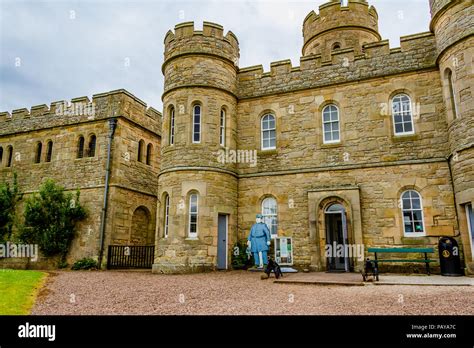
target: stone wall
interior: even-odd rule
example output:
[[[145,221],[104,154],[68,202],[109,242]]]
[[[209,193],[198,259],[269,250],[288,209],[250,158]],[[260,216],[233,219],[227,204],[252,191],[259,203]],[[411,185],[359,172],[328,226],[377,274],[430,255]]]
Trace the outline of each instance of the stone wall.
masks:
[[[103,204],[109,128],[109,118],[116,117],[118,121],[112,149],[111,174],[109,200],[109,213],[106,225],[106,239],[110,239],[112,234],[118,234],[113,239],[122,240],[124,228],[129,235],[134,211],[142,205],[148,210],[150,217],[150,225],[143,242],[153,244],[155,227],[157,176],[160,164],[161,130],[161,114],[125,90],[118,90],[93,96],[91,103],[87,97],[74,98],[69,105],[62,102],[54,102],[49,109],[44,105],[0,114],[0,146],[4,150],[0,166],[0,181],[12,181],[14,172],[18,174],[18,181],[21,191],[27,196],[37,191],[45,179],[52,179],[68,191],[73,192],[79,188],[81,195],[81,202],[89,213],[86,219],[77,225],[75,238],[72,243],[67,259],[70,264],[83,257],[97,257],[99,249],[101,214]],[[96,135],[96,146],[94,156],[89,157],[85,150],[83,158],[78,158],[78,141],[80,136],[84,136],[86,149],[91,135]],[[153,152],[150,165],[137,161],[138,142],[142,138],[146,145],[152,144]],[[13,149],[13,159],[11,167],[7,167],[7,150],[10,145]],[[40,162],[36,163],[37,142],[42,142],[42,152]],[[53,144],[51,161],[47,162],[47,144],[51,140]],[[23,203],[17,208],[20,216],[23,210]],[[126,194],[121,193],[126,188]],[[127,242],[131,241],[128,235]]]
[[[238,149],[258,150],[257,165],[252,167],[247,164],[239,164],[239,174],[266,173],[293,170],[306,171],[363,165],[384,164],[400,161],[413,161],[443,158],[447,155],[447,130],[442,92],[438,70],[433,70],[390,77],[309,90],[256,99],[242,100],[238,105]],[[411,97],[414,122],[415,134],[408,136],[394,136],[393,119],[391,115],[391,98],[398,93],[404,93]],[[338,106],[341,126],[341,142],[334,144],[324,144],[322,133],[322,109],[331,102]],[[267,112],[272,112],[276,118],[276,150],[266,151],[260,150],[260,118]]]
[[[367,247],[407,246],[437,246],[437,236],[443,235],[454,236],[458,229],[454,207],[453,191],[449,177],[449,168],[446,161],[438,162],[388,166],[381,165],[373,168],[345,170],[329,170],[318,172],[267,176],[263,174],[258,176],[241,178],[239,182],[239,237],[243,238],[247,236],[256,214],[261,212],[261,203],[264,197],[273,196],[278,202],[278,236],[293,236],[295,264],[300,267],[310,267],[318,270],[325,269],[325,258],[319,249],[325,244],[324,235],[324,226],[317,212],[318,207],[309,203],[308,196],[311,191],[318,189],[326,192],[325,198],[343,198],[347,196],[344,192],[349,188],[358,187],[360,191],[360,203],[348,202],[352,216],[356,216],[356,212],[360,210],[363,244]],[[401,194],[407,189],[416,189],[423,197],[423,208],[426,237],[404,237],[402,216],[399,204]],[[348,222],[354,226],[358,222],[350,217]],[[357,229],[349,227],[352,234]],[[431,256],[437,259],[437,253]],[[350,241],[357,241],[353,236]]]
[[[230,251],[237,238],[237,178],[233,175],[211,171],[185,170],[160,174],[158,214],[159,218],[157,233],[157,248],[152,272],[161,273],[175,273],[215,269],[217,261],[218,214],[228,214],[228,264],[230,265],[231,256]],[[198,194],[198,208],[199,213],[197,238],[190,238],[187,233],[189,225],[189,195],[194,192]],[[165,207],[164,203],[166,194],[170,196],[169,227],[168,237],[164,237],[164,221]]]

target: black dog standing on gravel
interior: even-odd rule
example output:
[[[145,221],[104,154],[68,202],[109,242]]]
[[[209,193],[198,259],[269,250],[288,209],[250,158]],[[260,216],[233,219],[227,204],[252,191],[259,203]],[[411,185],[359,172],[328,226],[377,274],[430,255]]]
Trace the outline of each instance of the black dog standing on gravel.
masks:
[[[278,279],[283,276],[281,269],[277,262],[272,260],[273,259],[269,259],[266,267],[264,273],[265,271],[266,276],[264,275],[262,275],[261,279],[265,279],[269,278],[272,271],[274,272],[276,279]]]

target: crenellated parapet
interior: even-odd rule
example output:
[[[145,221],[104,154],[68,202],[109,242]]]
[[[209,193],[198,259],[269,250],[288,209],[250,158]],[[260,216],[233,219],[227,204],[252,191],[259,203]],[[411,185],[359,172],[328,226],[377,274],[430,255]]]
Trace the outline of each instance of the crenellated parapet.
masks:
[[[432,33],[428,32],[402,37],[400,37],[401,47],[390,49],[388,39],[364,45],[364,54],[358,54],[354,48],[341,49],[331,53],[329,61],[319,54],[304,56],[300,58],[300,66],[293,67],[290,60],[286,60],[270,63],[270,72],[264,72],[262,65],[240,68],[238,76],[239,85],[238,92],[238,98],[248,98],[313,88],[385,76],[426,69],[436,69],[436,46],[435,37]]]
[[[225,36],[223,27],[217,24],[208,22],[203,22],[203,30],[194,30],[194,22],[185,22],[175,26],[174,32],[170,31],[166,34],[164,42],[165,48],[164,56],[165,60],[162,67],[165,78],[164,94],[176,89],[191,86],[201,86],[217,88],[232,94],[236,93],[235,80],[239,56],[239,44],[236,36],[230,30]]]
[[[304,36],[303,56],[314,54],[319,54],[328,55],[332,50],[339,49],[353,48],[360,53],[363,45],[369,43],[380,40],[381,38],[378,32],[378,14],[374,7],[368,5],[367,1],[363,0],[349,0],[347,6],[342,6],[341,2],[337,0],[333,0],[320,6],[318,15],[313,11],[308,14],[303,23],[303,38]]]
[[[147,107],[147,104],[136,97],[124,89],[112,91],[93,95],[92,99],[86,96],[71,99],[70,101],[56,101],[51,103],[49,107],[45,104],[33,106],[29,109],[25,108],[17,109],[10,112],[0,112],[0,136],[5,135],[83,123],[106,119],[114,117],[124,117],[137,124],[157,134],[161,134],[161,113],[152,107]]]

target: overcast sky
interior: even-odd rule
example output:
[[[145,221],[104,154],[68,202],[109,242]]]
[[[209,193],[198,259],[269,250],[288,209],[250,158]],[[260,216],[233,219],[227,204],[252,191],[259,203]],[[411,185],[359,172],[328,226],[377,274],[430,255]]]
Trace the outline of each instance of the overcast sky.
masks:
[[[83,0],[79,1],[59,0],[38,1],[0,0],[0,112],[41,104],[49,105],[52,101],[63,100],[124,88],[158,110],[162,108],[163,77],[161,71],[163,60],[163,40],[166,32],[179,22],[194,21],[196,29],[201,29],[203,20],[219,23],[238,36],[240,44],[240,67],[263,64],[265,72],[269,70],[270,62],[291,58],[293,66],[298,66],[302,45],[302,24],[305,16],[327,0],[274,1],[214,0],[179,1],[163,0]],[[390,47],[399,47],[399,36],[428,31],[430,17],[428,0],[368,0],[379,12],[379,30],[383,39],[390,39]]]

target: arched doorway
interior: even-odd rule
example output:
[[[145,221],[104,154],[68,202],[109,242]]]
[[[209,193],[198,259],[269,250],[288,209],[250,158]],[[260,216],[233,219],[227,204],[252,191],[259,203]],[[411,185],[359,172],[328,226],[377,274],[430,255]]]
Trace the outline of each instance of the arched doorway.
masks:
[[[350,261],[348,253],[348,247],[349,243],[347,227],[347,218],[345,209],[343,205],[339,203],[333,203],[326,207],[325,212],[326,236],[326,247],[327,271],[341,271],[350,272]]]
[[[146,207],[140,206],[134,212],[132,218],[130,241],[130,245],[152,245],[154,242],[154,235],[150,228],[150,213]]]

